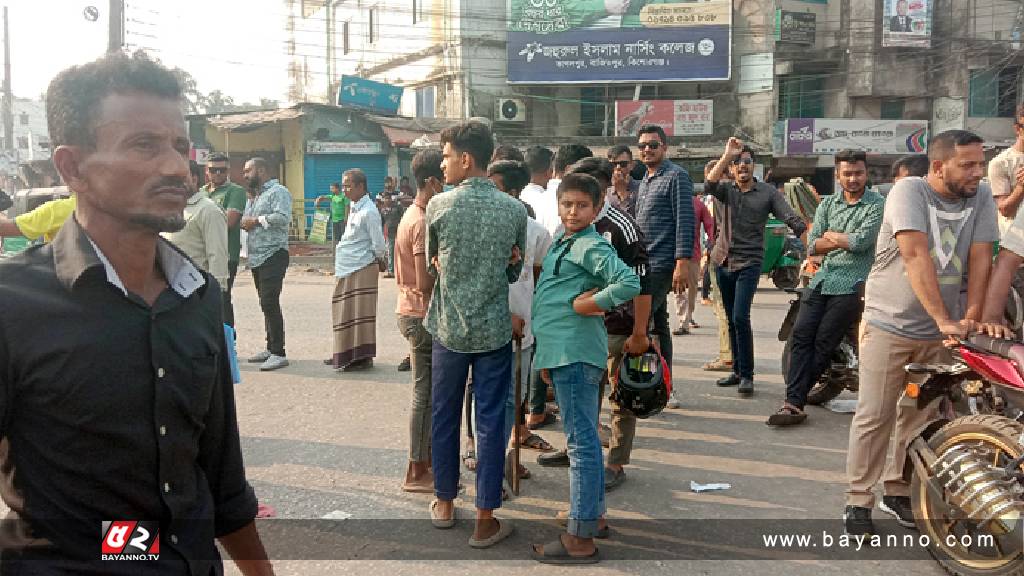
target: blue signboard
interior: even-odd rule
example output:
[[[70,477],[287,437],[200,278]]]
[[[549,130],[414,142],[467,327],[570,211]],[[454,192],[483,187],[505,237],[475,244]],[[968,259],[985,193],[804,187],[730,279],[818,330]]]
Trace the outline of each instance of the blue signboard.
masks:
[[[567,83],[726,80],[730,77],[731,43],[731,0],[631,0],[627,3],[611,3],[625,7],[627,11],[617,14],[608,12],[608,3],[586,3],[579,0],[508,0],[508,37],[507,70],[509,83]]]
[[[387,114],[397,114],[404,88],[383,83],[369,80],[354,76],[343,75],[338,93],[337,104],[362,108],[375,112]]]

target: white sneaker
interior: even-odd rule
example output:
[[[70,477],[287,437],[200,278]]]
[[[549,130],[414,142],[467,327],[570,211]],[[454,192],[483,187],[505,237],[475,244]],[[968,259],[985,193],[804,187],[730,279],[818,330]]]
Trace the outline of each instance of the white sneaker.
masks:
[[[263,363],[267,361],[272,355],[268,350],[265,350],[247,359],[247,363]]]
[[[288,366],[289,362],[286,357],[274,355],[271,354],[260,367],[260,371],[273,371]]]
[[[666,405],[667,408],[673,409],[677,409],[682,407],[681,401],[676,397],[675,393],[672,393]]]

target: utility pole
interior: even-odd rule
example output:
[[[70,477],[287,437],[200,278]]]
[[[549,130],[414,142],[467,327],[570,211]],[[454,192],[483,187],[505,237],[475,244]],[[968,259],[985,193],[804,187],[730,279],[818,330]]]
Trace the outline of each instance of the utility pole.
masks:
[[[14,143],[13,99],[11,82],[10,50],[8,16],[8,8],[4,5],[3,12],[4,40],[4,76],[3,99],[3,110],[4,146],[6,150],[12,152],[16,149]]]
[[[124,0],[109,0],[108,48],[108,53],[119,52],[122,48],[124,40]]]

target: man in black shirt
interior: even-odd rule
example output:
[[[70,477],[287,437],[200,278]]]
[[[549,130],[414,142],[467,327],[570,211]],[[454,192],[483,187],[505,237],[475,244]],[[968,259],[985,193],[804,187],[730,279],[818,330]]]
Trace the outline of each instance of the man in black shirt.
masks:
[[[721,201],[724,205],[722,224],[711,257],[717,268],[718,282],[729,323],[729,335],[734,358],[733,374],[716,382],[720,386],[738,386],[738,393],[745,396],[753,395],[754,355],[750,310],[759,279],[764,249],[764,229],[769,215],[773,214],[788,225],[798,237],[805,231],[806,224],[792,209],[778,190],[773,186],[756,180],[753,176],[753,151],[736,138],[730,138],[722,156],[706,177],[705,192]],[[727,169],[731,169],[736,181],[730,183],[720,182]]]
[[[32,248],[0,265],[0,476],[0,491],[21,532],[3,542],[3,573],[150,574],[221,575],[223,568],[213,539],[217,538],[247,576],[273,574],[254,524],[256,498],[244,475],[218,285],[158,234],[182,228],[190,147],[181,108],[182,92],[173,74],[140,54],[132,57],[118,53],[60,73],[49,86],[46,101],[54,165],[78,199],[76,212],[50,245]],[[100,542],[122,542],[124,554],[139,554],[135,536],[104,538],[105,521],[147,521],[149,536],[159,544],[159,559],[135,562],[100,561]]]

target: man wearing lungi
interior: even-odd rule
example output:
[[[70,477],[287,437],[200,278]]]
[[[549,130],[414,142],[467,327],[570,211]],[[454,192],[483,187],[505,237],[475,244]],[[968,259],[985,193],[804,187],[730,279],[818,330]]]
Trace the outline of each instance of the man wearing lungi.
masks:
[[[332,316],[334,340],[333,356],[324,362],[344,372],[371,369],[376,351],[376,316],[379,268],[377,262],[385,253],[381,216],[367,192],[367,180],[363,170],[353,169],[345,172],[342,179],[342,191],[352,202],[345,230],[335,250],[335,275],[337,279],[332,302]]]

